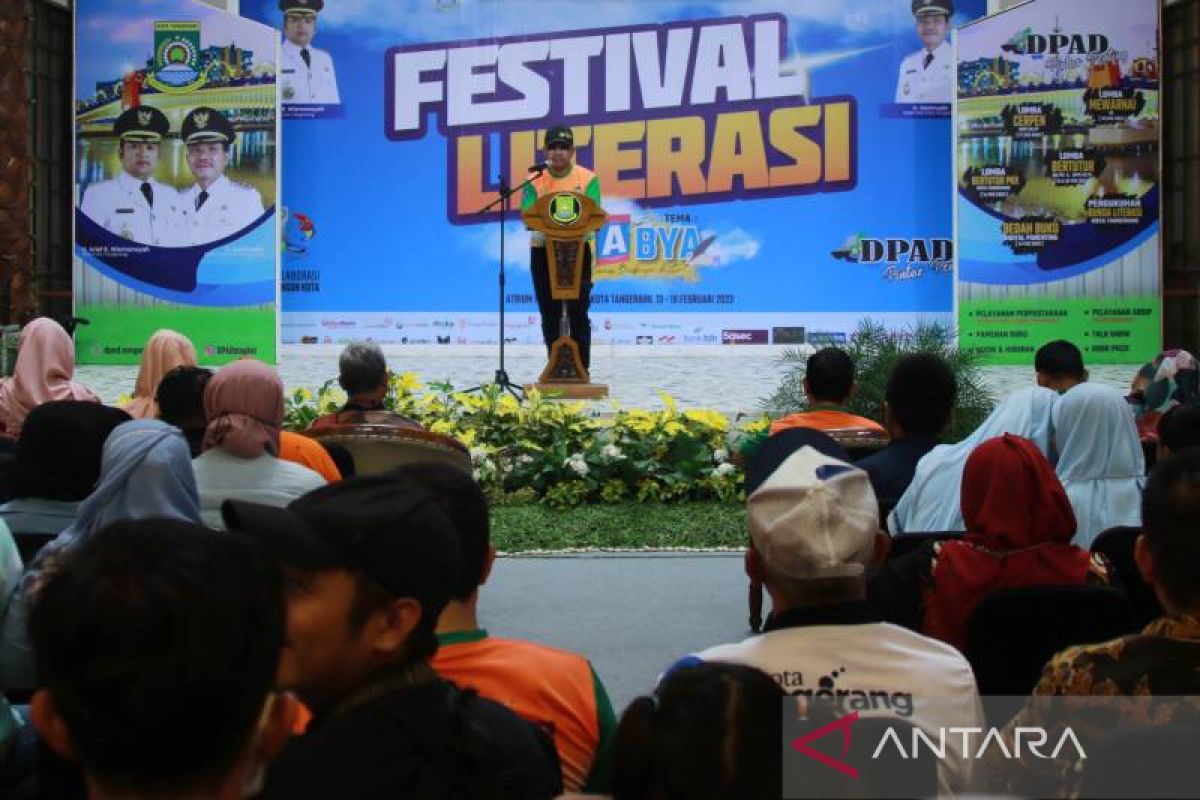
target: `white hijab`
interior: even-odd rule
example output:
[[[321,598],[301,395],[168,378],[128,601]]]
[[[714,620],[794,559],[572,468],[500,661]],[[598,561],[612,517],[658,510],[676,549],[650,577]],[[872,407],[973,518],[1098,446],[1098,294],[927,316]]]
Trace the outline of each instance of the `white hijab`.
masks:
[[[888,519],[888,528],[893,536],[906,532],[951,531],[966,530],[961,513],[961,481],[963,468],[969,455],[982,442],[1009,433],[1029,439],[1049,458],[1051,412],[1058,395],[1050,389],[1034,386],[1018,390],[1004,397],[993,411],[969,437],[954,445],[938,445],[919,461],[912,481]]]
[[[1145,463],[1132,408],[1118,390],[1100,384],[1082,383],[1070,389],[1058,399],[1051,414],[1058,459],[1056,471],[1070,499],[1078,524],[1073,544],[1087,549],[1101,532],[1113,526],[1141,526],[1141,495],[1145,480]]]

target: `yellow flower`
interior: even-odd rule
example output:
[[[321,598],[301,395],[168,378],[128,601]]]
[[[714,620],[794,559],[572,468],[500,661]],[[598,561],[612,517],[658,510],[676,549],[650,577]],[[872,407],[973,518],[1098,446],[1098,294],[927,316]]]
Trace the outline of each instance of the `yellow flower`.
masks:
[[[434,433],[453,436],[455,431],[455,427],[454,423],[448,420],[435,420],[430,426],[430,431]]]
[[[415,393],[425,388],[416,373],[411,371],[406,371],[398,375],[393,375],[391,382],[397,392],[406,393]]]
[[[663,427],[663,431],[670,436],[674,436],[686,431],[686,428],[678,422],[674,420],[669,420]]]
[[[317,399],[318,408],[323,411],[333,411],[342,407],[348,399],[346,394],[343,390],[336,388],[331,387],[322,390]]]
[[[126,405],[132,402],[133,398],[132,395],[123,393],[119,395],[117,401],[116,405],[119,407]]]
[[[312,391],[305,387],[300,387],[294,393],[294,395],[296,402],[303,402],[305,403],[312,402],[314,398]]]
[[[684,416],[690,420],[722,432],[727,430],[729,426],[729,422],[727,418],[718,412],[710,410],[688,410],[684,412]]]
[[[520,409],[520,404],[511,394],[505,393],[499,399],[497,408],[501,415],[509,415],[519,413]]]
[[[743,426],[744,430],[750,433],[759,433],[767,430],[770,426],[771,421],[769,417],[763,416],[756,420]]]
[[[476,431],[473,429],[468,429],[458,433],[456,437],[460,443],[469,448],[475,443],[476,437]]]
[[[678,413],[676,402],[672,396],[662,390],[658,390],[658,395],[666,407],[665,412],[673,416]]]

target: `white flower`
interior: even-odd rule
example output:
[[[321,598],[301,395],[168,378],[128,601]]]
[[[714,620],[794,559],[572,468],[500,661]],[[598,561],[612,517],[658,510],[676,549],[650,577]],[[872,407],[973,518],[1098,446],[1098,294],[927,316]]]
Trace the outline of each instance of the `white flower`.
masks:
[[[714,470],[713,474],[719,477],[724,477],[736,471],[736,468],[733,464],[726,462],[718,465]]]
[[[716,449],[713,453],[713,461],[718,464],[723,464],[728,461],[728,452],[724,449]]]
[[[589,472],[589,468],[582,454],[577,453],[571,456],[563,462],[563,466],[570,468],[581,477],[586,476]]]
[[[526,454],[522,454],[517,457],[516,462],[518,465],[523,466],[534,462],[535,459],[530,455]]]
[[[488,452],[485,448],[477,446],[469,448],[469,452],[472,463],[478,466],[479,465],[487,460]]]
[[[613,460],[619,460],[624,458],[623,452],[615,445],[611,444],[607,444],[602,448],[601,453],[603,457]]]

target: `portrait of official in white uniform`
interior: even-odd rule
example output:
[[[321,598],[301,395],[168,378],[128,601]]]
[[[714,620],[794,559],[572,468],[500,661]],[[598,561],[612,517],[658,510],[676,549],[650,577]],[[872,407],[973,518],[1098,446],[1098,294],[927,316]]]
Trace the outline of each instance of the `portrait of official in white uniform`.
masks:
[[[187,147],[186,160],[196,183],[182,194],[188,244],[199,245],[225,238],[246,228],[265,212],[259,191],[250,186],[230,180],[225,174],[236,134],[234,126],[220,111],[207,107],[197,107],[187,115],[181,127],[181,135]]]
[[[114,132],[118,138],[118,149],[121,171],[115,178],[90,184],[84,190],[79,208],[87,217],[113,234],[140,244],[159,246],[178,246],[184,243],[183,204],[179,194],[175,188],[154,178],[159,159],[160,146],[170,127],[167,117],[159,109],[149,106],[137,106],[126,110],[116,119]]]
[[[324,0],[280,0],[279,6],[283,14],[284,40],[282,44],[279,80],[283,103],[306,104],[341,104],[333,61],[327,52],[312,46],[317,26],[317,16],[324,6]]]
[[[916,31],[923,45],[921,49],[907,56],[900,65],[895,95],[895,104],[930,103],[951,103],[953,84],[953,69],[951,47],[947,40],[950,19],[954,12],[951,0],[912,0],[912,12],[915,19]]]

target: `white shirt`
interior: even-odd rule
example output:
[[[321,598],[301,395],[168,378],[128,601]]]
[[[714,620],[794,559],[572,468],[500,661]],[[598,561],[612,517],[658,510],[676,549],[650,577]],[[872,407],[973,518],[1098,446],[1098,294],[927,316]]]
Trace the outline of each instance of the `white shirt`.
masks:
[[[207,190],[208,197],[197,211],[196,205],[202,189],[197,183],[182,194],[182,203],[189,244],[203,244],[221,239],[244,229],[265,212],[259,191],[250,186],[232,181],[222,174]]]
[[[326,484],[326,480],[316,472],[300,465],[274,457],[266,453],[250,460],[235,456],[215,446],[192,461],[199,494],[202,520],[207,525],[216,529],[225,529],[221,514],[221,505],[226,499],[250,501],[277,507],[284,507],[297,498]]]
[[[778,682],[787,694],[800,695],[828,688],[836,694],[847,691],[847,713],[858,710],[860,717],[896,717],[924,730],[936,743],[941,727],[985,727],[984,714],[971,668],[965,657],[949,645],[887,622],[859,624],[817,625],[777,629],[735,644],[712,647],[694,656],[703,661],[735,663],[758,667]],[[970,787],[971,762],[962,757],[962,737],[947,734],[947,758],[939,764],[939,785],[942,793],[960,793]]]
[[[900,66],[894,101],[899,104],[928,103],[950,103],[952,99],[953,79],[953,70],[951,48],[949,42],[943,41],[932,53],[933,58],[926,67],[925,59],[929,51],[923,48],[907,56]]]
[[[114,234],[141,244],[160,246],[180,246],[184,244],[183,203],[176,189],[152,178],[146,181],[152,188],[153,207],[147,200],[141,189],[143,181],[123,171],[116,178],[95,183],[86,187],[79,209],[92,220]]]
[[[285,39],[282,45],[280,79],[283,103],[341,104],[333,62],[328,53],[315,47],[307,46],[311,64],[306,64],[301,53],[302,48]]]

